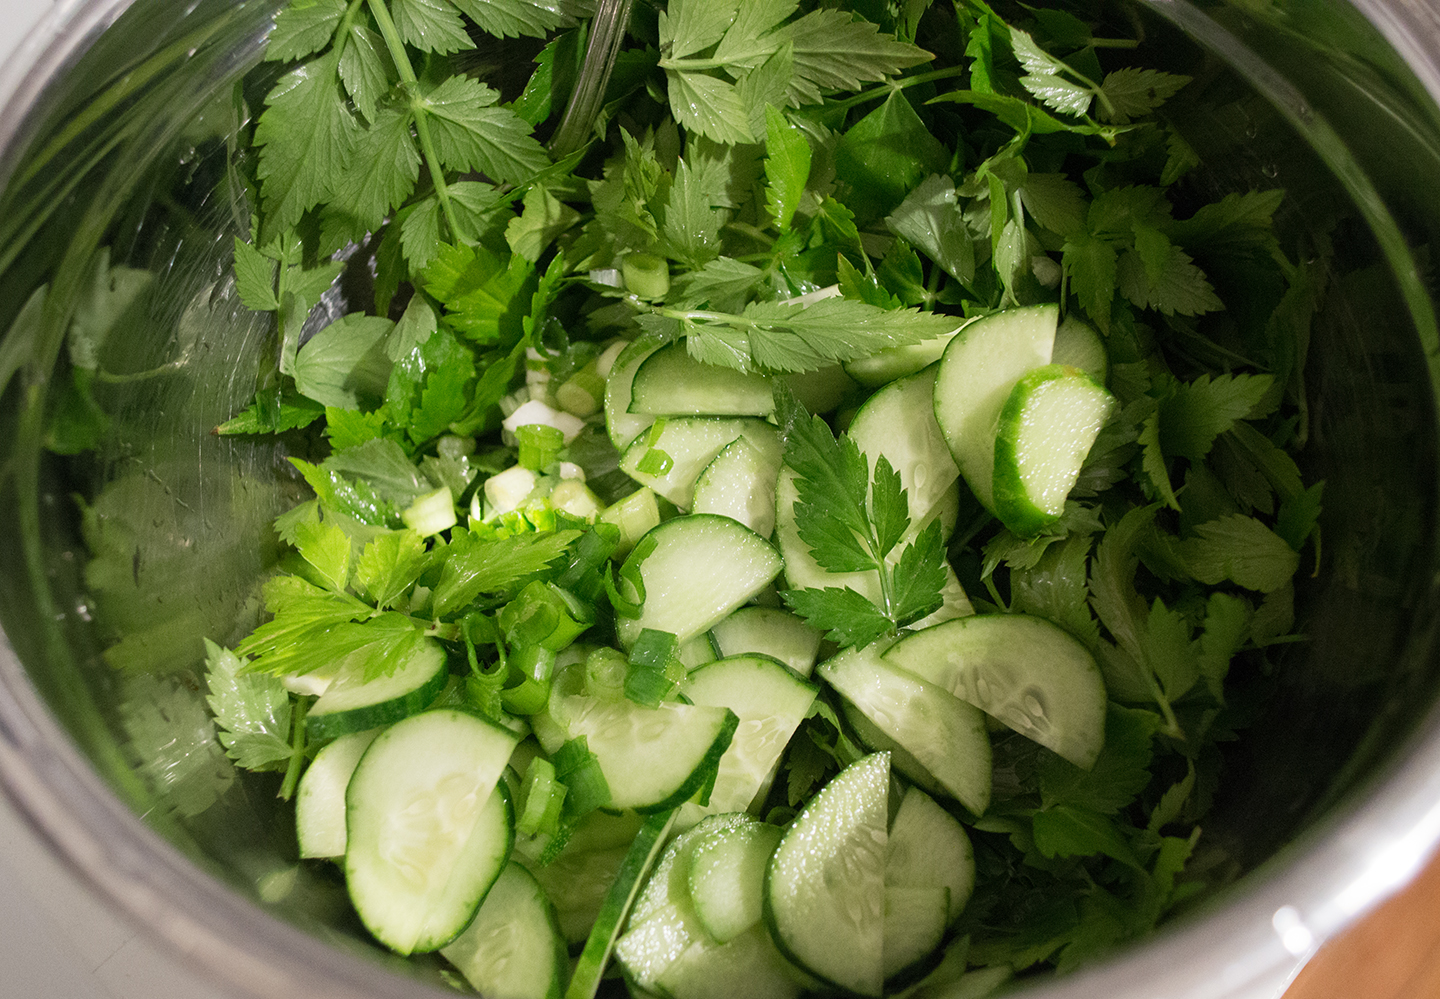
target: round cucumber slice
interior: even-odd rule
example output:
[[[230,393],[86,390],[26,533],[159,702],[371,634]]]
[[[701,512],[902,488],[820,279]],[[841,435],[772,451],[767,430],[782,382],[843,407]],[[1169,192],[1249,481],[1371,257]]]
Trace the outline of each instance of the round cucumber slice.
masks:
[[[622,935],[616,941],[615,954],[627,978],[641,989],[655,990],[657,978],[694,942],[705,938],[705,931],[696,916],[690,900],[689,887],[690,862],[695,845],[714,831],[747,821],[755,821],[748,816],[720,815],[710,817],[674,838],[656,861],[648,878],[636,896]]]
[[[880,996],[883,988],[884,874],[890,777],[889,754],[879,753],[863,758],[842,771],[815,795],[790,825],[772,857],[766,873],[765,918],[780,952],[803,969],[849,992],[863,996]]]
[[[694,704],[728,708],[740,719],[733,738],[721,760],[707,810],[718,813],[744,811],[774,771],[787,744],[803,720],[817,693],[815,685],[801,679],[776,661],[759,655],[727,657],[693,671],[682,686],[682,691]]]
[[[780,608],[757,606],[747,606],[739,609],[714,626],[710,632],[721,656],[752,654],[766,655],[774,658],[803,676],[809,676],[813,670],[823,634],[791,612]]]
[[[1016,382],[1030,370],[1050,363],[1058,315],[1057,305],[1041,305],[1007,310],[987,316],[962,328],[945,349],[936,379],[934,401],[935,417],[962,476],[982,505],[993,510],[992,486],[995,433],[1001,411]]]
[[[321,749],[301,778],[296,797],[296,827],[300,858],[330,858],[343,856],[347,847],[345,795],[350,779],[363,754],[382,730],[378,728],[342,736]]]
[[[947,924],[958,919],[973,891],[975,880],[975,864],[972,846],[963,826],[929,796],[917,788],[910,788],[905,794],[889,830],[885,874],[886,886],[921,887],[943,886],[948,892]]]
[[[612,792],[609,807],[650,813],[678,806],[714,779],[717,766],[730,744],[739,721],[727,708],[664,701],[653,709],[625,699],[613,700],[564,693],[552,688],[550,703],[543,717],[548,716],[548,724],[537,725],[537,736],[551,751],[564,741],[584,735]]]
[[[648,414],[633,414],[629,412],[633,381],[637,371],[646,359],[664,346],[666,342],[658,337],[651,340],[643,338],[627,346],[616,359],[606,380],[604,407],[607,433],[616,449],[622,453],[637,437],[654,423],[655,417]]]
[[[993,495],[995,512],[1010,531],[1021,537],[1031,536],[1060,518],[1087,454],[1114,409],[1115,400],[1111,394],[1081,370],[1063,365],[1049,365],[1030,372],[1017,382],[1000,416],[995,442]]]
[[[788,964],[776,949],[763,925],[756,925],[728,942],[720,945],[704,939],[695,940],[658,978],[655,986],[673,999],[735,999],[738,995],[750,999],[795,999],[803,989],[799,972]]]
[[[893,382],[878,391],[862,406],[846,433],[867,458],[872,474],[877,460],[882,454],[898,474],[906,493],[912,522],[922,520],[958,479],[959,473],[934,414],[934,388],[939,365],[933,365],[917,373]]]
[[[1070,365],[1090,375],[1097,383],[1105,384],[1108,377],[1109,365],[1108,355],[1103,339],[1095,329],[1072,312],[1063,319],[1057,328],[1050,363]]]
[[[711,831],[694,845],[689,866],[688,887],[695,915],[710,937],[718,943],[726,943],[758,924],[762,918],[763,886],[765,870],[782,834],[780,827],[754,820]]]
[[[1091,768],[1103,745],[1107,696],[1099,669],[1089,651],[1069,633],[1043,618],[1018,613],[965,616],[908,635],[883,653],[888,662],[922,679],[938,685],[1085,770]]]
[[[774,410],[773,389],[769,378],[760,374],[707,364],[690,356],[684,343],[676,342],[648,356],[636,370],[631,388],[630,413],[657,416],[766,416]]]
[[[508,857],[514,835],[510,803],[500,778],[518,739],[510,732],[475,715],[459,710],[434,710],[405,719],[378,736],[361,759],[346,791],[347,841],[345,868],[349,895],[362,921],[377,939],[402,955],[439,949],[467,926]]]
[[[989,804],[991,784],[991,748],[982,712],[938,684],[919,679],[881,657],[889,643],[883,640],[863,648],[850,648],[820,665],[817,672],[885,734],[905,748],[948,793],[976,815],[983,814]]]
[[[496,999],[551,999],[558,996],[569,965],[564,943],[558,929],[554,909],[536,880],[524,867],[512,861],[503,870],[468,927],[440,951],[480,994]]]
[[[775,486],[781,462],[783,445],[776,433],[772,435],[753,434],[750,440],[742,437],[731,442],[708,464],[695,483],[691,508],[694,513],[706,513],[730,517],[766,539],[773,533],[775,512]]]
[[[316,741],[385,726],[422,711],[434,702],[444,688],[448,678],[447,660],[443,648],[434,640],[426,639],[389,675],[368,680],[350,671],[342,671],[310,709],[305,718],[307,736]]]
[[[647,535],[655,544],[638,564],[634,555],[626,562],[625,573],[637,569],[645,590],[639,617],[617,620],[617,635],[628,648],[645,628],[669,632],[682,644],[705,632],[753,597],[778,575],[782,565],[780,555],[771,544],[733,519],[711,514],[694,514],[664,522]]]
[[[886,884],[884,888],[884,977],[890,983],[912,981],[929,968],[937,954],[947,923],[949,890],[942,886],[899,886]]]

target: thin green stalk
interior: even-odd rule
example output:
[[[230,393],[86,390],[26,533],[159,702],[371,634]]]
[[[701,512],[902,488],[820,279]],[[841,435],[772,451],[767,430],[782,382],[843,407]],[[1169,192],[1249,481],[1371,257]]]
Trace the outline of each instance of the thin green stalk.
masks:
[[[458,222],[428,125],[427,111],[417,101],[412,106],[419,145],[432,179],[439,205],[454,238],[463,239],[463,232]],[[383,0],[367,0],[402,81],[414,91],[418,88],[418,79],[409,60],[404,44]]]
[[[824,106],[828,109],[846,109],[884,97],[893,92],[924,83],[961,76],[968,71],[966,67],[956,66],[901,78],[841,100],[827,102]]]
[[[295,700],[292,711],[293,726],[292,751],[280,792],[278,796],[287,801],[292,798],[296,790],[303,766],[306,747],[306,726],[305,719],[309,699],[302,697]]]

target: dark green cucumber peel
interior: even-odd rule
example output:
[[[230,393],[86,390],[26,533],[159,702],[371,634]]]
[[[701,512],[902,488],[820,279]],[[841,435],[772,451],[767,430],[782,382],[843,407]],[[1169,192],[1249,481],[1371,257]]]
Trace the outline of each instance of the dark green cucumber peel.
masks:
[[[650,815],[642,826],[619,869],[586,941],[565,995],[565,999],[594,999],[613,947],[631,907],[650,869],[663,848],[676,814],[673,809]]]

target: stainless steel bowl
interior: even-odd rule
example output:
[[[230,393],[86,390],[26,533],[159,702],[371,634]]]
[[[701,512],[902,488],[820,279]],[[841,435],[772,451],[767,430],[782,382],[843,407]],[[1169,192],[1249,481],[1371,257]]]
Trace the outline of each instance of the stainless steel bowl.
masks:
[[[255,618],[252,584],[265,566],[267,522],[293,498],[274,446],[215,438],[208,430],[247,402],[266,330],[237,300],[227,274],[231,240],[249,221],[238,187],[221,197],[238,119],[237,81],[254,66],[278,0],[70,0],[59,5],[0,72],[0,331],[0,625],[0,785],[51,846],[99,895],[227,988],[260,996],[371,997],[442,995],[434,967],[392,959],[367,942],[336,880],[297,864],[285,812],[224,760],[205,716],[193,673],[202,632],[225,638]],[[1033,986],[1038,996],[1235,997],[1273,994],[1317,945],[1409,880],[1440,840],[1440,657],[1437,653],[1437,381],[1440,353],[1429,248],[1440,231],[1440,6],[1419,0],[1234,0],[1200,5],[1158,0],[1125,8],[1147,31],[1205,51],[1229,100],[1195,125],[1214,193],[1280,183],[1292,191],[1287,224],[1344,240],[1332,305],[1314,331],[1307,370],[1311,401],[1307,472],[1327,480],[1322,563],[1302,587],[1309,644],[1293,646],[1275,677],[1276,697],[1226,761],[1232,776],[1205,832],[1234,857],[1234,883],[1154,937],[1074,976]],[[44,447],[45,414],[66,389],[52,377],[74,308],[89,295],[125,292],[96,285],[100,250],[134,271],[135,307],[104,343],[109,431],[100,451],[61,458]],[[155,745],[158,732],[190,732],[175,744]],[[86,541],[107,547],[91,567]]]

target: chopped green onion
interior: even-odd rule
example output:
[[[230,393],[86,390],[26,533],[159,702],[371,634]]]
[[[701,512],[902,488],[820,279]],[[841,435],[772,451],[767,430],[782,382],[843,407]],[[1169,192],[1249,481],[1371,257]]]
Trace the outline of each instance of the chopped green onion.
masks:
[[[677,646],[676,635],[667,632],[651,629],[643,629],[632,650],[624,683],[624,695],[633,702],[651,708],[657,707],[673,690],[676,684],[669,669],[674,659]]]
[[[650,488],[642,488],[613,504],[600,514],[600,522],[613,524],[620,530],[620,538],[611,557],[619,559],[624,558],[642,537],[662,521],[655,494]]]
[[[628,664],[624,654],[608,647],[598,647],[588,655],[584,664],[586,693],[591,696],[610,701],[617,701],[626,696]]]
[[[631,650],[629,661],[632,665],[663,671],[677,650],[677,640],[674,634],[659,630],[646,628],[642,630]]]
[[[593,362],[574,374],[556,390],[556,400],[564,411],[583,418],[598,412],[603,403],[605,391],[605,379],[597,373],[595,362]]]
[[[660,449],[652,447],[641,457],[636,466],[638,472],[649,475],[661,476],[670,471],[674,463],[673,458],[666,452]]]
[[[601,572],[621,540],[621,531],[616,525],[609,523],[597,523],[583,534],[574,545],[570,562],[555,580],[556,585],[568,590],[583,599],[594,601],[605,590]]]
[[[520,792],[517,807],[516,830],[524,835],[555,834],[558,830],[560,817],[567,790],[565,786],[556,779],[556,770],[552,763],[544,758],[536,756],[528,766]]]
[[[537,471],[543,469],[556,460],[564,445],[564,434],[559,428],[545,424],[536,423],[519,426],[514,430],[518,443],[518,462],[525,468]]]
[[[444,486],[434,491],[420,496],[401,514],[402,521],[409,527],[425,537],[438,534],[455,526],[457,519],[452,493],[448,486]]]
[[[654,254],[641,252],[633,252],[626,255],[621,265],[622,276],[627,290],[641,298],[652,299],[661,299],[668,293],[670,286],[670,276],[668,263],[664,258]]]
[[[581,816],[610,803],[611,795],[609,785],[600,767],[598,759],[589,749],[587,737],[582,735],[568,741],[557,750],[552,759],[557,777],[567,787],[567,796],[564,805],[564,814],[570,818]]]
[[[556,652],[541,645],[513,647],[509,657],[509,664],[513,672],[538,682],[547,682],[553,677],[556,658]]]
[[[548,681],[541,682],[525,676],[518,685],[503,689],[500,693],[500,702],[510,713],[518,715],[535,715],[544,711],[549,704],[550,686]]]
[[[594,609],[562,588],[536,579],[524,588],[518,596],[502,609],[499,616],[499,623],[511,645],[540,645],[557,652],[567,647],[595,622]]]

